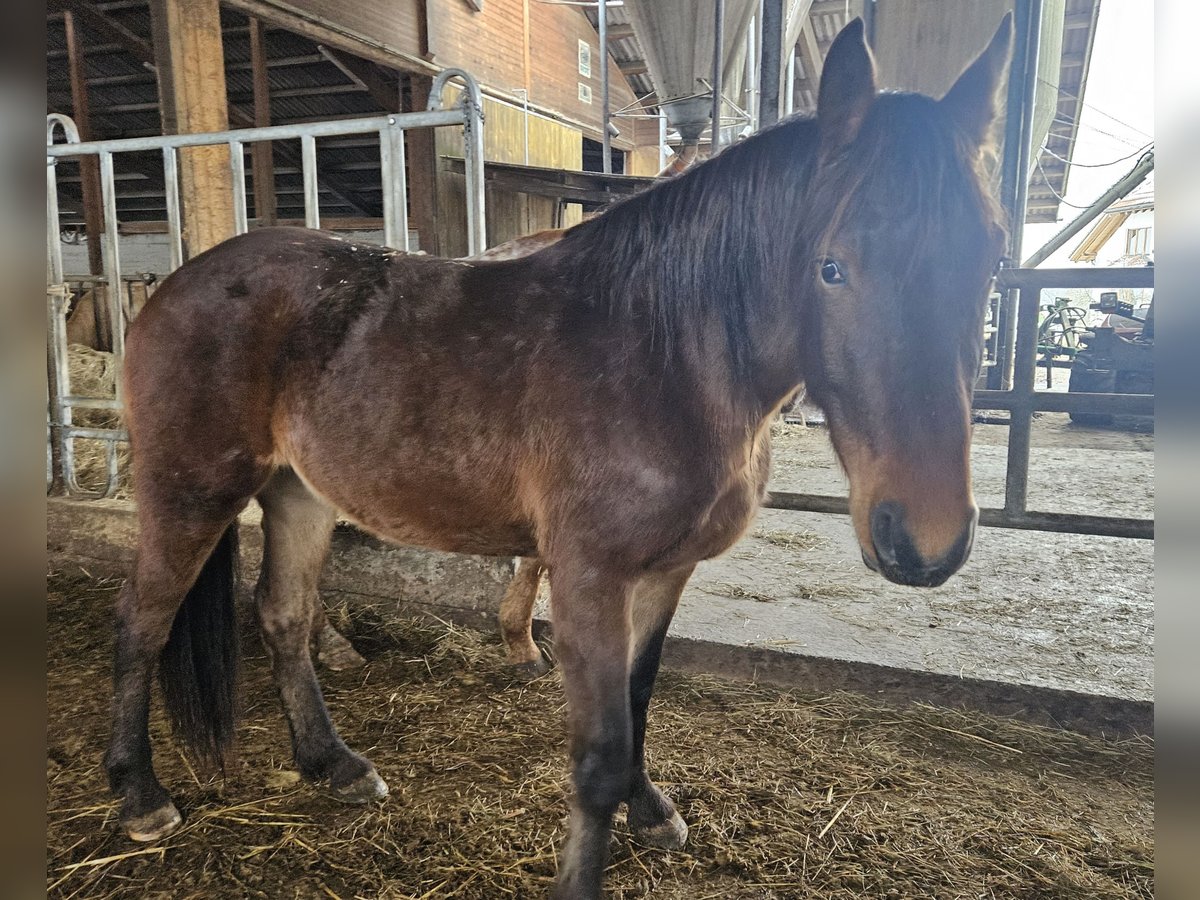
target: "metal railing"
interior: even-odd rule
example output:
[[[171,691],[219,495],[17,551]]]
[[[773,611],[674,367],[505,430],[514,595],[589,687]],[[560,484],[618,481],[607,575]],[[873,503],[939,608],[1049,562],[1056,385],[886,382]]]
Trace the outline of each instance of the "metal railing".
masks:
[[[384,244],[409,251],[404,135],[407,130],[455,126],[463,130],[468,246],[470,255],[486,250],[483,120],[482,96],[476,80],[461,69],[446,69],[434,79],[427,111],[372,117],[202,133],[83,142],[72,119],[55,113],[47,117],[47,247],[48,371],[49,375],[47,465],[48,488],[83,498],[112,497],[118,489],[118,445],[129,440],[121,427],[86,427],[73,422],[76,410],[121,412],[124,394],[118,377],[112,398],[83,397],[72,392],[65,320],[72,295],[64,273],[58,195],[57,163],[61,159],[94,156],[98,159],[103,213],[103,276],[94,280],[107,285],[123,284],[114,163],[116,154],[152,151],[161,152],[165,192],[169,258],[168,274],[184,262],[179,179],[179,150],[192,147],[229,146],[235,234],[248,231],[245,146],[260,141],[300,140],[305,220],[309,228],[320,228],[317,139],[366,134],[378,135],[383,193]],[[106,479],[96,490],[82,487],[77,480],[76,440],[105,441]],[[124,356],[124,333],[132,314],[123,291],[109,292],[107,305],[114,363],[119,369]],[[462,82],[461,93],[450,106],[442,99],[452,78]]]
[[[1093,269],[1000,269],[996,286],[1001,291],[1015,291],[1017,316],[1012,388],[1008,390],[981,390],[974,392],[973,409],[1007,410],[1010,414],[1006,465],[1005,498],[1003,508],[981,508],[979,522],[985,526],[1149,539],[1154,537],[1154,520],[1128,517],[1101,516],[1027,510],[1027,503],[1032,424],[1035,412],[1079,413],[1153,416],[1154,398],[1153,394],[1084,393],[1055,393],[1036,390],[1040,293],[1046,289],[1097,288],[1133,289],[1154,287],[1154,270],[1150,267]],[[843,497],[772,491],[766,506],[770,508],[813,512],[849,514],[848,498]]]

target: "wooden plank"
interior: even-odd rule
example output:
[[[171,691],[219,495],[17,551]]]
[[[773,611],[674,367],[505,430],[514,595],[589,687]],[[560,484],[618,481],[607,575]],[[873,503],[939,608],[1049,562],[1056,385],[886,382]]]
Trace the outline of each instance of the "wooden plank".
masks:
[[[274,224],[277,216],[277,203],[272,146],[270,141],[258,141],[252,145],[252,174],[255,216],[261,224]],[[270,91],[263,25],[261,20],[251,17],[249,21],[249,32],[253,91],[254,125],[260,127],[271,125],[270,108]]]
[[[155,56],[159,74],[161,111],[164,133],[197,133],[229,130],[229,120],[221,27],[218,0],[150,0]],[[180,187],[185,253],[190,258],[232,236],[235,232],[229,147],[223,146],[186,148],[180,152]]]
[[[99,274],[103,273],[102,244],[103,218],[98,159],[95,155],[87,155],[80,158],[80,180],[90,274]],[[83,43],[78,29],[74,12],[68,9],[64,14],[64,20],[68,50],[68,64],[74,119],[82,140],[86,141],[92,138],[89,96],[83,69]]]
[[[425,128],[406,131],[405,138],[409,216],[410,225],[418,231],[418,248],[434,254],[443,254],[438,228],[438,220],[440,215],[434,129]],[[411,111],[425,110],[433,79],[420,75],[406,75],[410,80]]]

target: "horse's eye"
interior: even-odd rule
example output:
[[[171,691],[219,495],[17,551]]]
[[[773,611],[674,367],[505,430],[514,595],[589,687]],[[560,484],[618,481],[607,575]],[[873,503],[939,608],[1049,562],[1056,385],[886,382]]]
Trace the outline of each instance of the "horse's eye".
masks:
[[[822,260],[821,269],[821,275],[822,279],[826,284],[835,285],[845,284],[846,278],[841,266],[838,262],[829,258]]]

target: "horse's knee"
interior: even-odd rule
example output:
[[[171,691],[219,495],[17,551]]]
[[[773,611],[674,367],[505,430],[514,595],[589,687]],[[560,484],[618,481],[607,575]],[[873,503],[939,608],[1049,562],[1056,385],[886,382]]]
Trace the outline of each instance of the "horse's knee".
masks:
[[[627,797],[631,776],[631,739],[617,740],[607,738],[603,741],[588,745],[575,759],[573,776],[577,801],[586,809],[599,812],[611,812]]]

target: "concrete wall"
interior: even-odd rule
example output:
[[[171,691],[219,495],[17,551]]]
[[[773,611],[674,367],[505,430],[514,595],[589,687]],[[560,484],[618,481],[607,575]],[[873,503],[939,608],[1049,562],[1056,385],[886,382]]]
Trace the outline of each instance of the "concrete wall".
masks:
[[[491,627],[505,590],[515,569],[512,559],[485,558],[400,547],[385,543],[348,525],[339,525],[334,534],[333,548],[321,579],[321,591],[387,607],[394,613],[408,615],[434,611],[438,615],[469,625]],[[93,574],[126,575],[133,557],[137,528],[134,505],[126,501],[77,501],[60,498],[47,499],[47,553],[52,565],[80,565]],[[252,587],[261,565],[262,545],[259,510],[253,506],[240,519],[242,585]]]

